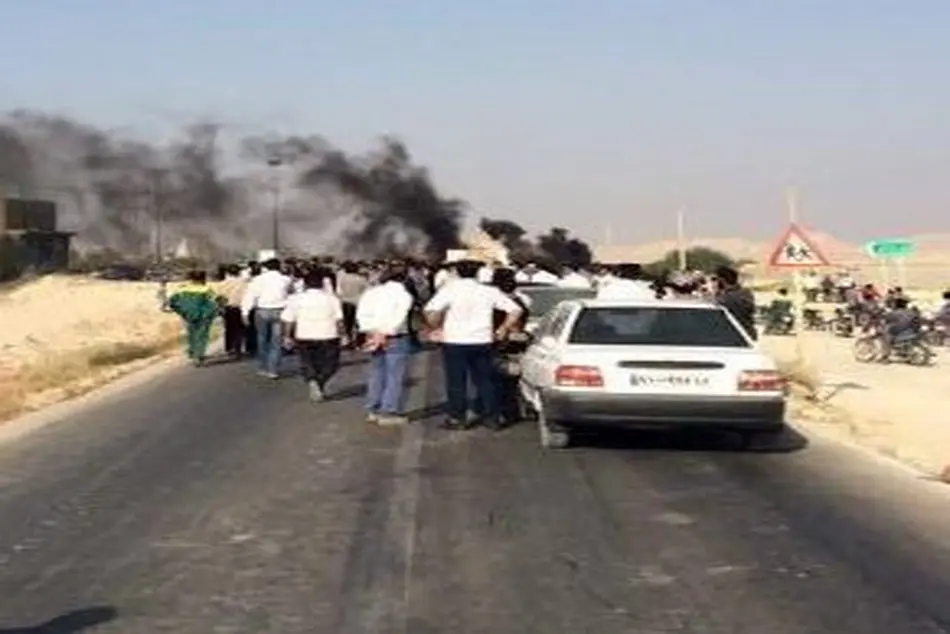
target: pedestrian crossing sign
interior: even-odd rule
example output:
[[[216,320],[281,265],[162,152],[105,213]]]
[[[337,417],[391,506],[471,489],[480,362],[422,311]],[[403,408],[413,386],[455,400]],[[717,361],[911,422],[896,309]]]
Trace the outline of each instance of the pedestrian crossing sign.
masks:
[[[779,240],[769,260],[769,265],[773,267],[790,268],[805,268],[829,266],[829,262],[803,230],[797,225],[791,224]]]

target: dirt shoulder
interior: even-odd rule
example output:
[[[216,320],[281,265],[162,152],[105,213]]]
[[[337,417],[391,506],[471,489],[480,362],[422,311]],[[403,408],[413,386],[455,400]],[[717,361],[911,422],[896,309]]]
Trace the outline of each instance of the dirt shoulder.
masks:
[[[940,350],[936,367],[913,367],[900,364],[882,365],[857,363],[852,356],[853,339],[838,338],[828,333],[802,333],[799,347],[793,337],[764,337],[761,346],[786,368],[790,368],[807,382],[815,384],[818,404],[798,397],[793,413],[807,425],[819,426],[828,433],[857,442],[934,475],[940,473],[950,461],[950,410],[941,407],[942,397],[950,393],[950,374],[945,366],[950,362],[950,354]]]
[[[117,281],[105,281],[73,276],[50,276],[0,291],[0,343],[0,420],[6,420],[17,415],[91,390],[121,375],[175,352],[180,338],[181,329],[178,318],[159,310],[158,284]]]

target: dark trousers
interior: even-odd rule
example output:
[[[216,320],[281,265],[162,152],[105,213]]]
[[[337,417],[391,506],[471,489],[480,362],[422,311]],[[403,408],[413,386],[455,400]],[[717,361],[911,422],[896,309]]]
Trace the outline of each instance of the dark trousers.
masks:
[[[308,382],[315,381],[323,389],[334,374],[338,371],[340,363],[340,339],[330,340],[296,340],[297,350],[302,376]]]
[[[442,345],[445,386],[447,402],[446,414],[455,421],[464,421],[468,410],[468,380],[474,385],[476,396],[475,414],[486,420],[497,421],[499,415],[492,355],[492,346],[488,344],[455,344],[447,343]]]
[[[495,382],[496,396],[500,416],[505,422],[510,423],[518,422],[521,418],[521,409],[519,391],[519,377],[511,375],[496,368],[494,378]]]
[[[244,324],[240,308],[232,306],[226,306],[223,312],[224,338],[225,350],[228,354],[239,355],[244,352],[246,344],[245,324]]]
[[[358,348],[362,346],[364,339],[363,334],[358,331],[356,316],[356,312],[357,308],[356,304],[345,302],[342,303],[344,331],[349,341],[349,348]]]
[[[256,310],[251,310],[249,316],[248,323],[246,323],[243,330],[244,336],[244,349],[248,356],[255,357],[257,356],[258,341],[256,325]]]
[[[344,331],[348,338],[352,341],[356,333],[356,305],[348,302],[342,302],[343,321]]]

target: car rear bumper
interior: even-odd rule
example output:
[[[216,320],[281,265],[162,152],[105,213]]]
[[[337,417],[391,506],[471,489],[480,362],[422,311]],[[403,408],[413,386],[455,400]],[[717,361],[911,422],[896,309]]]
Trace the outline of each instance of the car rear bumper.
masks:
[[[624,427],[682,427],[705,426],[768,430],[779,429],[784,425],[786,402],[782,396],[698,396],[624,395],[561,391],[548,391],[541,396],[545,419],[563,425],[598,425]]]

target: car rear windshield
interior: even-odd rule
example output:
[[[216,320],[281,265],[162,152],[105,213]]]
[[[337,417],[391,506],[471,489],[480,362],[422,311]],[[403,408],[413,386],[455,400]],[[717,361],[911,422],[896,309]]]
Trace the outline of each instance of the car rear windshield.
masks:
[[[628,345],[739,348],[747,348],[751,345],[722,310],[702,308],[604,307],[584,308],[575,323],[569,339],[570,343],[596,345]]]

